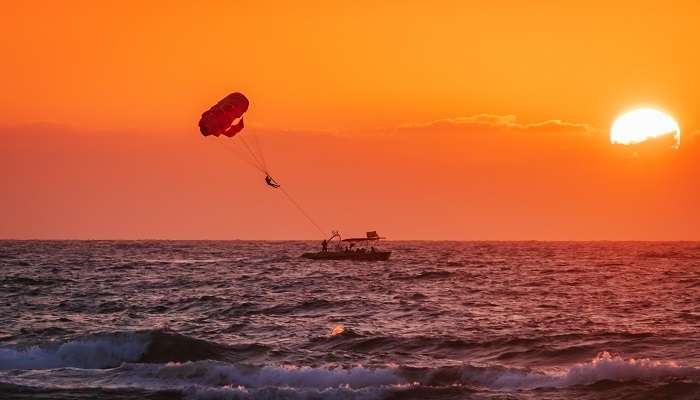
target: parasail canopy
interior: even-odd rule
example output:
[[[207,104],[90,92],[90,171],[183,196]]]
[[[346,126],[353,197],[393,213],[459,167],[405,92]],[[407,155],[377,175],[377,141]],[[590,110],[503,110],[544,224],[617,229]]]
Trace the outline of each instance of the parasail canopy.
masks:
[[[224,135],[231,138],[243,129],[244,125],[242,116],[248,109],[249,105],[249,101],[242,93],[234,92],[225,97],[202,114],[199,123],[199,127],[202,135],[207,136],[211,135],[216,136]]]

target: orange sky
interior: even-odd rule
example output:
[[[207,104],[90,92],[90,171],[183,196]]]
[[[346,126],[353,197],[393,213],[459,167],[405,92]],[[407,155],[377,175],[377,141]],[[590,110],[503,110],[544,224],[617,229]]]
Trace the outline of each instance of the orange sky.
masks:
[[[700,239],[699,197],[700,147],[691,134],[700,130],[700,51],[700,6],[695,2],[508,2],[362,2],[276,3],[222,1],[203,3],[114,2],[96,6],[91,2],[54,2],[5,5],[0,20],[0,53],[0,164],[3,180],[0,202],[0,238],[248,238],[253,239],[316,238],[316,231],[281,195],[264,187],[262,176],[198,133],[197,122],[200,113],[231,91],[242,91],[251,101],[244,133],[258,132],[263,138],[267,158],[276,177],[323,226],[357,234],[373,228],[395,239]],[[607,144],[607,131],[615,116],[636,105],[655,106],[671,113],[682,127],[682,147],[676,151],[650,145],[637,150]]]

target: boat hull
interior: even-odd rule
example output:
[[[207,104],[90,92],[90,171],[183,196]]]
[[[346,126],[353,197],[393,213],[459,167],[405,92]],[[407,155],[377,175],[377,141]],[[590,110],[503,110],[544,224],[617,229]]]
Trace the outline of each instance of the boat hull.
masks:
[[[361,253],[353,252],[335,252],[330,251],[326,252],[305,253],[300,257],[315,260],[342,260],[365,261],[383,261],[388,260],[391,254],[391,251],[382,251]]]

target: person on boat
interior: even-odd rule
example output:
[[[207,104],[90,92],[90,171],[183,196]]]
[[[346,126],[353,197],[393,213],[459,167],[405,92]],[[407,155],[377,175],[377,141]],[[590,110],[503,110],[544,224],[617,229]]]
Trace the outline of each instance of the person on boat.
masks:
[[[322,246],[322,252],[327,252],[327,248],[328,244],[327,240],[324,239],[321,244]]]
[[[266,175],[265,180],[266,184],[273,188],[279,188],[280,186],[279,184],[275,182],[273,178],[269,175]]]

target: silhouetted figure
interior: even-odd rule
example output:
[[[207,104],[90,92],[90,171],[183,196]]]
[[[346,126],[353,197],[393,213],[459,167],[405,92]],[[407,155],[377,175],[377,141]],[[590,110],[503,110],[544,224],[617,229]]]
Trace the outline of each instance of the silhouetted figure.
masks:
[[[280,185],[276,183],[272,177],[268,175],[266,175],[265,180],[266,184],[273,188],[279,188],[280,186]]]
[[[327,252],[327,246],[328,244],[327,240],[324,239],[322,242],[322,252]]]

